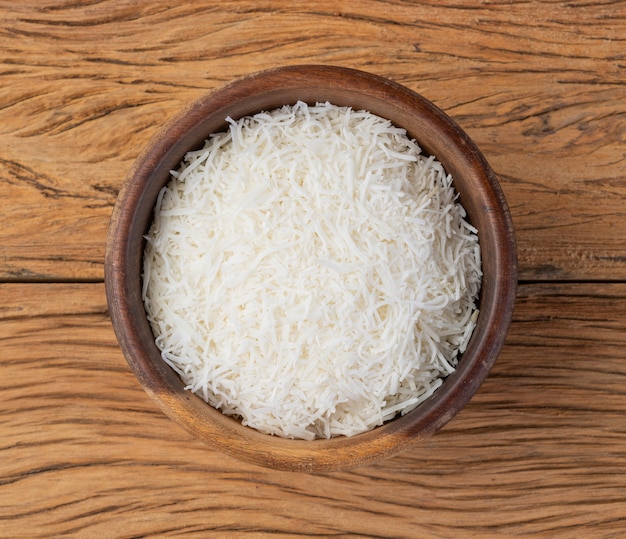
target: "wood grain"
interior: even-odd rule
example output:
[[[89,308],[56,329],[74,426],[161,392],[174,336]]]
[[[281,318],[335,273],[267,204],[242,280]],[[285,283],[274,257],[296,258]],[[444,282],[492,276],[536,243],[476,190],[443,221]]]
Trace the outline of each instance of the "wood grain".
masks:
[[[274,471],[241,463],[207,448],[165,418],[140,388],[119,351],[108,320],[102,284],[0,284],[0,320],[2,352],[0,359],[0,537],[30,536],[131,537],[175,535],[237,537],[247,532],[257,536],[334,535],[400,538],[405,537],[621,537],[626,529],[626,453],[623,446],[626,435],[626,284],[539,284],[520,287],[518,306],[507,344],[490,377],[467,408],[432,439],[381,464],[342,473],[307,475]]]
[[[620,538],[626,536],[626,204],[626,3],[622,0],[451,1],[417,0],[254,0],[176,2],[172,0],[0,0],[0,537],[254,537],[337,536],[408,538],[495,538],[525,536],[544,538]],[[136,156],[160,126],[191,101],[241,75],[265,68],[302,63],[323,63],[363,69],[399,81],[439,105],[473,137],[501,179],[517,231],[521,282],[511,333],[494,370],[468,407],[432,439],[384,463],[343,473],[304,475],[257,468],[209,450],[163,416],[130,372],[111,330],[102,284],[105,236],[115,197]]]
[[[626,108],[625,66],[626,4],[618,1],[479,3],[467,0],[451,3],[366,0],[362,2],[212,1],[88,1],[0,2],[0,195],[2,202],[0,278],[11,281],[102,280],[105,230],[115,196],[135,157],[161,124],[192,100],[234,78],[259,69],[297,63],[324,63],[364,69],[393,79],[425,95],[449,113],[475,139],[499,175],[513,211],[518,236],[522,279],[598,280],[626,278],[626,249],[621,238],[624,232]]]

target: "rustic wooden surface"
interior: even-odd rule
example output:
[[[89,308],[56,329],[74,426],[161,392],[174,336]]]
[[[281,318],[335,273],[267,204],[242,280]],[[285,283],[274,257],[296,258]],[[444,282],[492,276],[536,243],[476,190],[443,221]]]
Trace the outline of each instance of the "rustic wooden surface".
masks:
[[[0,0],[0,537],[292,536],[435,537],[625,537],[626,527],[626,2],[611,0],[521,2],[338,0],[195,1]],[[118,349],[108,317],[102,281],[105,235],[114,198],[134,158],[160,125],[190,101],[240,75],[268,67],[299,63],[324,63],[364,69],[391,78],[422,93],[450,114],[476,141],[499,176],[512,211],[519,243],[520,287],[511,333],[493,372],[467,408],[427,443],[382,463],[342,473],[303,475],[269,470],[241,463],[208,449],[165,418],[139,386]]]

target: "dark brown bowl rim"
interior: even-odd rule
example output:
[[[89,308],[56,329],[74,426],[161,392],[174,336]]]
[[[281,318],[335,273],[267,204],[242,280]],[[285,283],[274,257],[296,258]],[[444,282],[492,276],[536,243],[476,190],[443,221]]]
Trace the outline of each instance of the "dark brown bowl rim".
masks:
[[[344,67],[313,65],[298,65],[265,70],[240,79],[195,101],[157,134],[136,161],[120,191],[111,217],[105,255],[105,281],[107,301],[114,330],[127,362],[145,390],[171,419],[214,448],[249,462],[284,470],[323,471],[345,469],[373,462],[407,449],[444,426],[466,405],[488,375],[503,345],[512,317],[517,285],[517,260],[515,236],[508,206],[496,176],[477,147],[460,127],[434,104],[410,89],[377,75]],[[419,125],[428,128],[428,137],[409,131],[427,153],[434,153],[454,177],[463,203],[471,206],[470,218],[478,214],[483,226],[479,230],[486,281],[481,292],[478,325],[457,369],[429,399],[412,412],[361,435],[313,441],[290,440],[262,434],[217,411],[186,390],[177,375],[161,360],[146,318],[141,299],[141,262],[144,235],[151,221],[156,195],[186,151],[200,147],[209,134],[223,129],[227,115],[235,118],[294,102],[294,92],[302,102],[330,101],[334,104],[365,108],[405,128],[405,117],[419,117]],[[461,170],[468,183],[458,187]]]

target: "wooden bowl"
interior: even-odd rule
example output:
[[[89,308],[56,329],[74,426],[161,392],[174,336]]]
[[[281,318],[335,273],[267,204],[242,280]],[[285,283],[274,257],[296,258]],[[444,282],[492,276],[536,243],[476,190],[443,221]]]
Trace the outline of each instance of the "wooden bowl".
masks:
[[[142,386],[170,418],[210,446],[244,460],[277,469],[311,471],[339,470],[373,462],[407,449],[439,429],[456,415],[475,393],[488,374],[503,344],[510,322],[516,293],[517,267],[515,240],[509,211],[496,177],[474,143],[449,117],[423,97],[398,84],[371,74],[344,68],[324,66],[295,66],[274,69],[245,77],[195,102],[157,135],[136,162],[119,194],[112,216],[107,244],[105,267],[106,293],[114,329],[125,357]],[[209,134],[225,130],[227,117],[236,118],[294,103],[298,100],[310,103],[328,101],[336,105],[368,110],[406,129],[427,154],[433,154],[452,175],[469,220],[478,230],[482,254],[483,280],[479,302],[480,314],[472,338],[455,371],[430,398],[414,410],[366,433],[354,436],[311,441],[291,440],[260,433],[221,413],[184,388],[177,374],[162,361],[144,311],[141,294],[141,276],[145,234],[151,223],[157,195],[187,151],[200,148]]]

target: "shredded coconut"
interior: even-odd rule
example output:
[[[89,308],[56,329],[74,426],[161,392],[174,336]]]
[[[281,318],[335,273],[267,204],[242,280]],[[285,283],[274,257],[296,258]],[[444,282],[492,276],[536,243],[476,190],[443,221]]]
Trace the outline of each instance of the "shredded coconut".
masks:
[[[229,122],[227,132],[211,135],[202,149],[189,153],[159,195],[144,254],[143,301],[162,357],[180,376],[188,388],[213,406],[262,432],[290,438],[307,439],[349,436],[372,429],[399,414],[405,414],[427,399],[455,368],[476,324],[481,272],[478,237],[457,198],[451,178],[435,158],[426,156],[404,130],[371,113],[325,103],[312,106],[301,103]]]

